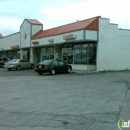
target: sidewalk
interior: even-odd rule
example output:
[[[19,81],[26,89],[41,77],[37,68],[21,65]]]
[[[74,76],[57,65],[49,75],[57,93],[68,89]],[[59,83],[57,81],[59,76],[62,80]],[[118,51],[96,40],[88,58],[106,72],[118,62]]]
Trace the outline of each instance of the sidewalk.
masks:
[[[72,72],[73,73],[81,73],[85,74],[90,73],[98,73],[98,71],[85,70],[77,70],[73,69]]]

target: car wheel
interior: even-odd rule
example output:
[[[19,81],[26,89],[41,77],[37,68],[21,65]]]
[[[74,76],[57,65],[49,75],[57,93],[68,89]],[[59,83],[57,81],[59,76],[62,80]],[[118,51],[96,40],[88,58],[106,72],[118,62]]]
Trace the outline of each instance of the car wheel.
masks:
[[[21,66],[17,66],[16,69],[16,70],[20,70],[21,68]]]
[[[69,73],[73,72],[71,71],[73,70],[69,67],[67,71]]]
[[[7,69],[10,71],[13,69],[9,68]]]
[[[42,75],[44,73],[38,72],[39,75]]]
[[[30,68],[33,69],[34,69],[34,65],[32,64]]]
[[[4,66],[4,64],[0,64],[0,67],[3,68]]]
[[[52,69],[50,73],[53,75],[56,73],[55,70],[56,69]]]

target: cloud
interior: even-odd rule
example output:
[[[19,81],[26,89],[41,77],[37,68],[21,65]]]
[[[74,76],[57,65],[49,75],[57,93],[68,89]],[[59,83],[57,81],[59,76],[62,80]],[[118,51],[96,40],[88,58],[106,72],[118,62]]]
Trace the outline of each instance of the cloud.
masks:
[[[120,28],[130,28],[130,19],[128,16],[128,12],[130,12],[129,5],[129,0],[101,0],[46,0],[48,1],[40,0],[0,0],[0,17],[1,15],[0,24],[0,32],[4,35],[9,35],[10,31],[12,33],[19,31],[20,26],[24,19],[27,18],[31,18],[36,19],[43,23],[45,29],[51,28],[62,25],[74,22],[78,20],[81,20],[97,16],[101,16],[106,18],[110,18],[110,22],[118,24]],[[4,31],[4,30],[8,30],[9,31]]]

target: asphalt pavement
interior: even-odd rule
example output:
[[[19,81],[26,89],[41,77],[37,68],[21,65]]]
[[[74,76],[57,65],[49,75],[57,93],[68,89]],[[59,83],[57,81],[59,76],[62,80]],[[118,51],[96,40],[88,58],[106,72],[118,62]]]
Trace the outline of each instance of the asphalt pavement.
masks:
[[[0,130],[63,130],[119,130],[118,125],[118,120],[123,119],[126,121],[130,120],[130,73],[129,71],[115,72],[94,72],[88,73],[74,72],[70,74],[55,74],[57,75],[44,74],[40,76],[33,70],[7,71],[6,69],[0,68]]]

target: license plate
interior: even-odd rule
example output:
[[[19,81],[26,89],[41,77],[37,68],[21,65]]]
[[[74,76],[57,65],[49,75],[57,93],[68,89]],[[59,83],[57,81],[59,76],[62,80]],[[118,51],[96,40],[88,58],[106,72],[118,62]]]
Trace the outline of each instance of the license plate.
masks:
[[[39,66],[39,68],[42,68],[42,66]]]

